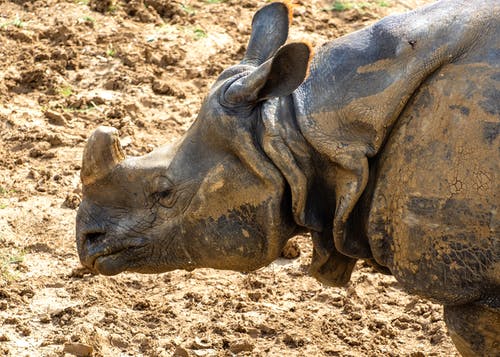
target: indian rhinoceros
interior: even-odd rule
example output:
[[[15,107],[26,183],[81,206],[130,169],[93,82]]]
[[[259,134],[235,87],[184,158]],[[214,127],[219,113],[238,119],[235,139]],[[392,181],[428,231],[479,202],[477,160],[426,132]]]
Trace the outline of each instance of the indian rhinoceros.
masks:
[[[83,199],[78,212],[76,230],[78,252],[83,265],[101,274],[112,275],[126,270],[147,273],[204,267],[250,271],[274,261],[289,238],[300,232],[311,232],[313,248],[311,274],[327,285],[342,285],[349,281],[356,259],[368,259],[391,272],[406,290],[445,305],[445,320],[457,348],[465,356],[500,354],[500,279],[498,219],[500,116],[500,0],[465,1],[447,0],[405,14],[388,17],[371,26],[318,47],[315,56],[307,43],[286,43],[291,12],[285,3],[272,3],[255,13],[250,40],[242,62],[222,71],[206,98],[196,120],[178,145],[161,148],[143,157],[124,157],[117,130],[101,126],[90,137],[84,150],[82,167]]]

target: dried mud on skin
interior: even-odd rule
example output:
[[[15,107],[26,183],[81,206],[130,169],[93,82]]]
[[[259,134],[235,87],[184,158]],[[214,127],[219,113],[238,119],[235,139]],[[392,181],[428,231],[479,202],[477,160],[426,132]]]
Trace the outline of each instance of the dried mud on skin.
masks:
[[[0,1],[0,356],[61,356],[65,355],[126,356],[439,356],[458,356],[445,330],[441,307],[402,292],[393,278],[375,273],[371,268],[360,263],[348,288],[323,287],[307,274],[312,249],[308,237],[298,237],[286,254],[292,259],[281,259],[268,267],[249,274],[201,269],[190,273],[178,271],[156,275],[123,274],[115,277],[93,276],[80,267],[74,245],[74,218],[82,195],[79,181],[80,159],[85,140],[94,128],[102,124],[118,127],[127,155],[139,155],[180,137],[194,120],[202,99],[218,72],[241,59],[249,34],[252,14],[267,1],[167,1],[155,0],[97,1]],[[358,29],[390,13],[407,10],[400,2],[390,1],[350,2],[356,6],[341,12],[324,10],[332,1],[296,1],[291,39],[306,39],[315,45]],[[412,6],[425,1],[404,1]]]

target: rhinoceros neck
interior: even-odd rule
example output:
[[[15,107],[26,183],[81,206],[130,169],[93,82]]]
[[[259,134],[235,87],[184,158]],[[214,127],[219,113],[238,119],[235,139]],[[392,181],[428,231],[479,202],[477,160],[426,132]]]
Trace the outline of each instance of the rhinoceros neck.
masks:
[[[349,233],[347,224],[369,180],[369,158],[377,155],[411,97],[428,78],[441,68],[454,62],[469,60],[477,46],[487,46],[498,30],[498,19],[500,15],[500,4],[498,0],[460,1],[447,0],[404,14],[389,17],[367,28],[331,42],[319,48],[311,64],[310,77],[292,94],[297,124],[308,145],[315,150],[313,158],[323,162],[327,159],[332,165],[322,165],[323,170],[319,172],[325,182],[333,182],[335,206],[329,208],[333,213],[333,238],[337,251],[351,257],[362,258],[371,257],[370,247],[364,235]]]
[[[313,147],[330,156],[336,152],[356,150],[369,157],[376,154],[384,142],[392,127],[412,95],[433,72],[467,54],[468,50],[480,42],[483,34],[500,15],[499,1],[443,1],[406,14],[391,16],[367,28],[331,42],[320,48],[312,62],[310,76],[294,93],[297,117],[301,131]]]

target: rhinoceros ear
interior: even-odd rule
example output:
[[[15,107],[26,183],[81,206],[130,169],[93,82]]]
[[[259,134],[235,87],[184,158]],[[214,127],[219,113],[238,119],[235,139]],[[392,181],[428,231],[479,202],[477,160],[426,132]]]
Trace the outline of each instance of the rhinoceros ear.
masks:
[[[224,94],[224,100],[229,104],[252,103],[275,97],[285,96],[293,92],[304,80],[307,76],[312,50],[309,44],[299,42],[288,44],[280,48],[274,57],[265,62],[247,75],[237,80],[228,88]]]
[[[268,5],[262,8],[254,15],[252,23],[252,32],[245,56],[241,64],[259,66],[271,57],[287,40],[289,27],[292,17],[291,7],[287,3],[277,2]]]
[[[307,76],[312,52],[312,48],[309,44],[301,42],[291,43],[282,47],[273,58],[271,67],[265,83],[258,93],[258,100],[263,100],[272,97],[277,97],[287,95],[293,92],[304,80]]]

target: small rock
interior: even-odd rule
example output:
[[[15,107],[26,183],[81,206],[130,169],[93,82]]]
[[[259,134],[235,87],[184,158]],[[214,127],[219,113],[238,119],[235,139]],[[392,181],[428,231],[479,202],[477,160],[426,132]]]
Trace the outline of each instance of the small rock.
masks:
[[[410,353],[410,357],[425,357],[425,354],[419,351],[415,352]]]
[[[32,43],[34,38],[24,31],[14,28],[12,28],[8,30],[7,33],[12,39],[23,42],[28,43]]]
[[[18,318],[14,317],[8,317],[4,319],[3,324],[12,325],[20,325],[21,321]]]
[[[362,314],[361,314],[358,312],[354,312],[350,314],[350,319],[355,321],[363,319],[362,318]]]
[[[176,350],[174,352],[173,357],[189,357],[189,352],[184,348],[180,346],[177,346]]]
[[[192,353],[197,357],[203,357],[208,356],[206,357],[217,355],[215,350],[213,349],[203,349],[199,350],[192,350]]]
[[[255,346],[251,341],[247,340],[231,342],[229,348],[231,352],[236,354],[242,352],[249,352],[253,350]]]
[[[78,195],[74,193],[68,193],[63,204],[63,206],[71,209],[75,209],[78,208],[81,202],[81,197]]]
[[[22,336],[30,336],[32,331],[31,330],[28,326],[20,326],[18,329],[18,330]]]
[[[281,252],[282,257],[286,258],[287,259],[294,259],[300,256],[300,249],[299,245],[297,241],[293,239],[289,240],[288,240],[285,246],[282,250],[282,254]]]
[[[101,96],[93,96],[92,98],[88,99],[88,102],[93,106],[97,106],[102,105],[106,103],[106,98],[105,98]]]
[[[43,159],[48,159],[53,158],[57,156],[56,152],[52,151],[48,151],[50,152],[45,152],[42,156]]]
[[[330,347],[325,349],[325,353],[329,356],[337,357],[341,357],[342,355],[342,350],[340,349]]]
[[[80,266],[75,268],[74,268],[69,275],[69,277],[74,278],[81,278],[85,276],[86,275],[92,275],[96,273],[92,271],[87,268],[87,267]]]
[[[147,310],[151,308],[151,305],[149,301],[145,300],[144,301],[140,301],[134,304],[132,308],[134,310],[139,311],[143,311]]]
[[[88,345],[80,343],[65,343],[64,345],[63,352],[75,355],[76,356],[82,357],[91,356],[93,351],[92,347]]]
[[[49,142],[43,141],[42,141],[38,143],[29,151],[29,156],[33,158],[45,157],[48,153],[47,151],[49,150],[51,146]]]
[[[122,337],[120,335],[116,334],[112,334],[110,337],[110,341],[112,345],[121,349],[124,350],[129,346],[128,342]]]
[[[138,333],[133,337],[132,342],[133,342],[137,344],[142,344],[146,342],[147,342],[148,339],[146,335],[142,333]]]
[[[44,113],[44,114],[47,118],[50,124],[62,126],[66,126],[67,124],[66,118],[61,114],[57,112],[50,110],[46,110]]]
[[[167,53],[162,56],[159,62],[160,67],[165,67],[175,65],[181,60],[184,58],[184,54],[181,52],[176,52],[172,51]]]
[[[258,324],[260,325],[256,326],[263,334],[268,335],[274,335],[276,334],[276,330],[275,329],[264,324]]]
[[[152,85],[152,89],[155,94],[165,95],[170,96],[174,96],[180,99],[184,99],[186,97],[184,93],[178,90],[171,85],[165,81],[159,80],[155,80]]]
[[[194,349],[198,350],[201,349],[207,349],[211,347],[211,343],[205,340],[203,340],[198,337],[196,337],[194,341],[191,345],[191,348]]]
[[[43,151],[37,148],[34,148],[30,150],[29,155],[30,157],[35,158],[41,157],[44,153]]]
[[[105,13],[109,11],[110,11],[112,4],[113,6],[113,1],[111,0],[90,0],[88,4],[89,7],[94,11],[100,12],[101,13]]]
[[[128,112],[126,113],[135,113],[139,111],[139,107],[134,103],[129,103],[124,105],[124,109]]]
[[[52,147],[55,147],[63,145],[63,141],[60,135],[56,134],[50,134],[52,135],[48,135],[46,139]]]
[[[49,314],[47,313],[40,315],[40,322],[43,323],[47,323],[51,322],[51,318]]]
[[[39,184],[38,183],[35,187],[35,191],[36,190],[39,192],[46,192],[47,190],[47,189]]]
[[[432,336],[430,340],[431,344],[434,345],[441,343],[445,337],[443,333],[442,332],[438,332]]]
[[[254,328],[248,328],[247,327],[246,332],[249,336],[253,338],[257,338],[259,336],[260,332],[258,329]]]
[[[257,291],[253,292],[249,292],[248,295],[251,301],[257,302],[261,300],[262,296],[261,292]]]

